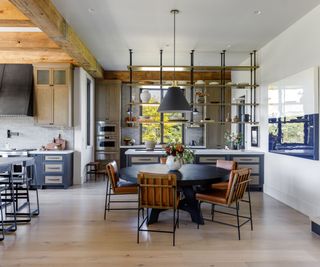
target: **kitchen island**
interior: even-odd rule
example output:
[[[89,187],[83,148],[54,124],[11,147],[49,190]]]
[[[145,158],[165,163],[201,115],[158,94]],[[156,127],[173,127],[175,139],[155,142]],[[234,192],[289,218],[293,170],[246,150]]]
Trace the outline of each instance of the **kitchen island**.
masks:
[[[251,189],[259,191],[263,191],[264,175],[264,153],[259,151],[241,150],[210,149],[193,149],[195,156],[195,163],[202,164],[206,164],[215,165],[217,160],[235,160],[238,164],[238,168],[251,168],[252,172],[251,177],[252,180],[251,185]],[[139,148],[137,149],[129,149],[125,151],[126,159],[126,166],[130,166],[138,164],[151,164],[160,163],[160,158],[164,156],[165,154],[164,150],[160,148],[150,151],[145,149]]]
[[[42,188],[62,188],[66,189],[73,184],[73,150],[54,150],[46,151],[37,150],[31,151],[29,153],[30,156],[34,157],[36,164],[38,181]]]

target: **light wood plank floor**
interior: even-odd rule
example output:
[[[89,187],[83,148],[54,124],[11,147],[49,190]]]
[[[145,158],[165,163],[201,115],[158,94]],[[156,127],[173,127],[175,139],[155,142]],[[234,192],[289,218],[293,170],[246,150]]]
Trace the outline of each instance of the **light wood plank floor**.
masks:
[[[0,243],[0,266],[64,266],[154,266],[171,266],[252,267],[320,267],[320,238],[309,231],[309,221],[307,217],[262,193],[253,193],[254,231],[250,231],[249,225],[242,227],[242,241],[237,240],[236,229],[226,226],[208,222],[198,230],[195,224],[191,222],[188,214],[181,212],[180,227],[177,231],[176,240],[176,247],[172,247],[171,234],[145,233],[141,234],[141,244],[136,244],[136,211],[111,211],[107,217],[107,221],[103,221],[105,182],[97,182],[66,190],[44,190],[40,191],[41,209],[41,215],[33,219],[30,224],[20,225],[17,232],[6,236],[5,240]],[[162,214],[160,218],[161,222],[152,227],[167,227],[171,221],[171,214]]]

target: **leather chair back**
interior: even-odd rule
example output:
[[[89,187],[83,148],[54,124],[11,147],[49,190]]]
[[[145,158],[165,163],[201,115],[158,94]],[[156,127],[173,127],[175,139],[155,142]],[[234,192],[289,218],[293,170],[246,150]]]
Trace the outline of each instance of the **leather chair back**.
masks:
[[[167,209],[177,207],[178,202],[176,184],[176,176],[173,174],[164,174],[144,173],[142,172],[138,174],[139,199],[139,204],[140,208],[152,208]]]
[[[117,184],[119,181],[118,169],[116,161],[111,161],[113,162],[108,163],[106,167],[107,172],[109,180],[111,183],[112,190],[114,191],[117,186]]]
[[[216,164],[216,168],[217,167],[229,170],[236,170],[237,168],[237,163],[236,161],[222,160],[217,160]]]

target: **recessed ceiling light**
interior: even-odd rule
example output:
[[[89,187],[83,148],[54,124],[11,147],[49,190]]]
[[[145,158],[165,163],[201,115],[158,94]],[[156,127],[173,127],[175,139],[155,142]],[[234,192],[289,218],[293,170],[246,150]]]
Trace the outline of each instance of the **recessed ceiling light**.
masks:
[[[94,13],[95,11],[95,9],[93,8],[89,8],[88,11],[90,13]]]
[[[256,15],[260,15],[262,13],[261,10],[255,10],[254,13]]]

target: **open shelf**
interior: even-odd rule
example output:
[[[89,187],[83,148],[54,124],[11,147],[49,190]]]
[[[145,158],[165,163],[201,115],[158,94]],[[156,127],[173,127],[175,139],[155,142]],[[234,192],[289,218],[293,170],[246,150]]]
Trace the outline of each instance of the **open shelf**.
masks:
[[[192,123],[207,124],[247,124],[256,125],[260,123],[258,122],[233,122],[217,121],[204,121],[206,120],[198,122],[194,122]]]
[[[248,71],[253,70],[259,68],[259,66],[174,66],[176,67],[172,66],[148,65],[142,66],[144,65],[129,65],[127,66],[128,70],[137,71],[160,71],[162,70],[163,72],[170,71],[174,71],[178,72],[185,71],[192,71],[190,70],[199,71],[219,71],[223,70],[230,71]]]
[[[250,104],[251,103],[190,103],[191,106],[257,106],[260,104],[256,103]]]

